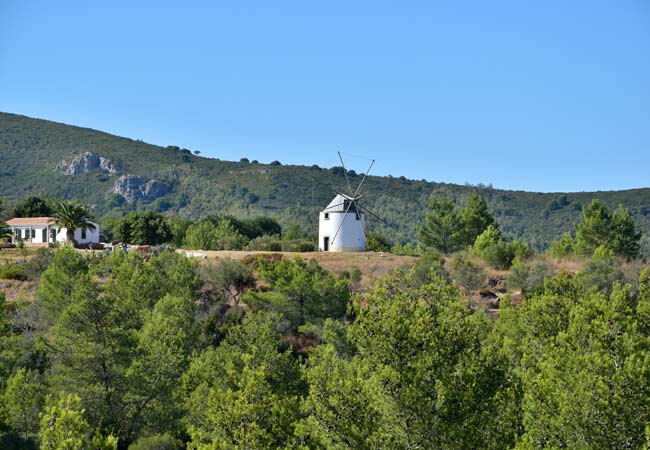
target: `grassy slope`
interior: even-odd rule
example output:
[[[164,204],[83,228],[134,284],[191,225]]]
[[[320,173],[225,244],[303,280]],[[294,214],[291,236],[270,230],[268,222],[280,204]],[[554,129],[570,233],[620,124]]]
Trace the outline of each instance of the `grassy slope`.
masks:
[[[228,213],[241,217],[268,215],[278,218],[283,225],[296,220],[315,230],[317,217],[316,212],[330,201],[334,194],[323,185],[344,189],[344,176],[329,170],[300,166],[276,166],[222,161],[185,154],[178,151],[93,130],[12,114],[0,113],[0,196],[10,203],[31,193],[46,193],[52,198],[75,198],[94,206],[96,215],[119,214],[136,209],[151,209],[195,218],[212,213]],[[509,237],[522,237],[539,249],[570,228],[579,216],[580,208],[596,196],[613,207],[621,203],[629,208],[645,234],[646,246],[650,235],[650,189],[588,193],[548,194],[480,188],[481,193],[487,197],[501,227]],[[390,222],[398,225],[398,232],[369,217],[369,227],[375,227],[396,241],[414,240],[416,226],[422,221],[429,196],[436,191],[445,190],[460,202],[476,187],[425,182],[391,177],[370,177],[366,182],[367,206]],[[119,172],[154,177],[173,185],[173,192],[148,204],[120,205],[110,192],[116,177],[98,173],[70,176],[54,172],[53,168],[61,160],[85,151],[95,152],[117,163]]]

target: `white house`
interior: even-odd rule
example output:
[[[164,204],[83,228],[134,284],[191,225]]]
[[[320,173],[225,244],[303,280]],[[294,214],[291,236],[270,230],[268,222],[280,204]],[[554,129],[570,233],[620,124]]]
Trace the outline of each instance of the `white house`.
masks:
[[[366,242],[364,230],[365,224],[365,216],[357,205],[355,199],[343,194],[338,194],[323,211],[319,213],[319,242],[318,246],[320,251],[348,252],[361,252],[366,250]]]
[[[65,243],[67,240],[67,229],[64,227],[57,227],[55,224],[55,219],[51,217],[33,217],[31,218],[15,218],[11,219],[6,222],[14,237],[14,242],[21,240],[27,244],[44,244]],[[75,230],[74,235],[75,240],[78,244],[99,243],[99,224],[92,222],[96,226],[94,230],[87,229],[83,230],[79,228]]]

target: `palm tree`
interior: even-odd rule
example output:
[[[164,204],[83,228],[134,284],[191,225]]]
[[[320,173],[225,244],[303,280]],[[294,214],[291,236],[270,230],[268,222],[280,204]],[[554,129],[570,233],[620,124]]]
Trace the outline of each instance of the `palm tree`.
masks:
[[[65,227],[67,231],[66,236],[68,242],[72,242],[73,246],[77,246],[74,240],[74,233],[76,229],[89,230],[94,231],[96,228],[95,224],[91,222],[91,215],[89,210],[86,206],[74,201],[62,201],[54,203],[54,212],[53,216],[55,220],[55,224],[60,227]]]
[[[10,228],[8,227],[6,223],[0,220],[0,241],[6,240],[13,237],[13,235]]]

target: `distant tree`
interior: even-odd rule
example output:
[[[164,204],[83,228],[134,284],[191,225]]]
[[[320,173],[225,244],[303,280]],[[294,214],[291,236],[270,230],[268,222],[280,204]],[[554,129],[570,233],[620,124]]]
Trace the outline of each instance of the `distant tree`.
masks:
[[[240,159],[240,163],[244,163],[248,164],[250,162],[248,158],[243,157],[243,158]]]
[[[479,193],[472,193],[469,197],[466,204],[460,213],[460,219],[463,229],[463,242],[467,245],[472,245],[478,236],[485,231],[487,227],[495,223],[493,214],[489,210],[486,200]]]
[[[611,235],[611,218],[608,213],[607,205],[599,199],[594,199],[589,205],[583,208],[579,223],[576,226],[575,250],[578,254],[586,256],[592,255],[595,249],[600,246],[608,246]]]
[[[443,195],[438,197],[432,197],[429,204],[429,210],[425,216],[425,224],[418,229],[417,233],[420,244],[426,248],[432,248],[446,254],[448,254],[458,248],[461,241],[463,229],[461,220],[454,204],[449,198]]]
[[[53,210],[48,201],[38,196],[32,195],[17,204],[14,208],[13,213],[14,217],[43,217],[52,216]]]
[[[366,235],[366,242],[367,250],[377,252],[389,252],[391,248],[390,243],[386,237],[376,232],[368,232]]]
[[[282,165],[279,161],[275,160],[270,163],[271,166],[278,166]]]
[[[0,241],[8,240],[9,239],[13,237],[13,232],[12,234],[11,230],[8,225],[4,222],[0,220]]]
[[[156,245],[168,242],[172,239],[172,232],[168,221],[162,214],[151,211],[133,212],[121,219],[115,229],[115,237],[119,240],[133,244],[150,245]]]
[[[510,266],[516,254],[516,248],[510,243],[505,242],[502,238],[500,231],[493,225],[489,225],[477,238],[472,248],[473,252],[484,259],[489,265],[497,269],[508,269]]]
[[[617,255],[629,258],[635,258],[639,256],[640,250],[640,240],[643,233],[637,232],[635,223],[628,210],[620,205],[614,212],[611,219],[612,223],[611,228],[612,234],[611,247]]]
[[[198,156],[198,155],[202,154],[200,153],[202,152],[197,150],[193,152],[194,154]]]
[[[96,230],[96,226],[91,221],[92,217],[88,208],[80,203],[72,201],[61,201],[55,203],[53,215],[56,225],[62,227],[66,227],[66,240],[76,246],[74,235],[75,230],[79,228],[83,230]]]
[[[574,250],[575,242],[570,232],[567,232],[562,235],[560,239],[553,241],[549,247],[548,254],[554,257],[559,258],[566,257],[574,254]]]
[[[215,265],[208,266],[206,270],[209,280],[222,297],[227,300],[231,300],[238,304],[241,293],[255,285],[255,279],[250,269],[245,265],[239,261],[229,259],[225,259]]]

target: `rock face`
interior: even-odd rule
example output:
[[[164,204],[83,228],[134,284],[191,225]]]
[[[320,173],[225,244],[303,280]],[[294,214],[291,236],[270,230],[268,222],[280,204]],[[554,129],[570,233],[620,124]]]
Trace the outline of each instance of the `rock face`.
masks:
[[[113,174],[116,173],[116,169],[113,163],[109,160],[95,153],[89,152],[85,152],[68,159],[60,162],[54,169],[68,175],[77,175],[99,170]]]
[[[171,191],[171,187],[160,181],[143,177],[127,174],[119,177],[115,182],[112,192],[122,196],[127,202],[132,203],[138,200],[143,200],[150,201],[162,196]]]

